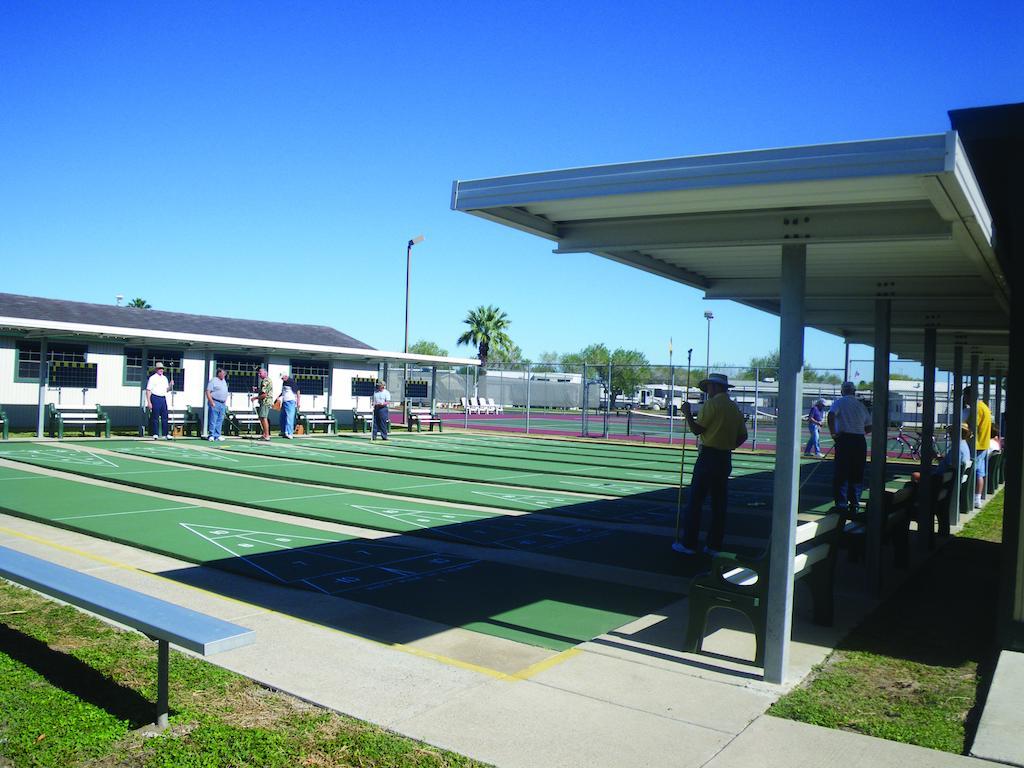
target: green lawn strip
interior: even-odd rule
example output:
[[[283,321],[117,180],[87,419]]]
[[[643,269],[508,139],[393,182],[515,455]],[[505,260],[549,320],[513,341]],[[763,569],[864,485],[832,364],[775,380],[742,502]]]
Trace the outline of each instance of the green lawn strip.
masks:
[[[365,603],[400,610],[419,617],[558,650],[566,649],[672,602],[678,595],[502,564],[452,556],[211,509],[0,466],[0,510],[22,517],[278,584],[334,594]]]
[[[326,492],[318,488],[175,465],[162,465],[121,456],[110,456],[50,445],[27,444],[16,446],[0,446],[0,457],[138,488],[183,495],[193,499],[220,501],[292,515],[375,529],[500,548],[533,551],[585,561],[671,574],[678,572],[678,563],[665,543],[667,537],[596,528],[571,520],[536,519],[530,516],[509,516],[495,512],[464,510],[407,501],[394,501],[348,491]]]
[[[957,536],[946,542],[908,582],[891,595],[838,646],[831,656],[800,687],[778,700],[768,714],[956,753],[963,753],[978,689],[989,670],[994,633],[993,618],[999,588],[998,569],[1003,497],[1002,491]]]
[[[170,728],[155,739],[128,732],[152,719],[156,687],[155,645],[138,634],[122,631],[79,611],[0,581],[0,680],[0,765],[6,760],[18,768],[127,766],[179,768],[233,766],[358,766],[362,768],[450,768],[482,764],[263,687],[235,673],[172,650],[170,658]],[[80,682],[84,678],[93,684],[87,689]]]

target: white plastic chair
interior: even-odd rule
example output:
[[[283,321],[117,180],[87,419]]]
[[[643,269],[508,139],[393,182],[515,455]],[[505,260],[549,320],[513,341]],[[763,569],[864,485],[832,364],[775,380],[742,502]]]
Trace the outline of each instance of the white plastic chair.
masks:
[[[496,404],[494,399],[488,396],[487,401],[487,405],[490,412],[497,414],[503,414],[503,405]]]

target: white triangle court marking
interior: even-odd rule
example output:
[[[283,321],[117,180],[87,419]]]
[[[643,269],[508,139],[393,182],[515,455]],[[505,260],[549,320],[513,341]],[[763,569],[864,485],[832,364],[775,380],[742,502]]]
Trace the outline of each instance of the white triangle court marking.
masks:
[[[477,491],[472,491],[472,494],[493,498],[520,503],[540,508],[547,508],[554,504],[572,504],[579,503],[584,500],[577,498],[569,498],[553,496],[544,496],[527,494],[507,493],[500,493]]]

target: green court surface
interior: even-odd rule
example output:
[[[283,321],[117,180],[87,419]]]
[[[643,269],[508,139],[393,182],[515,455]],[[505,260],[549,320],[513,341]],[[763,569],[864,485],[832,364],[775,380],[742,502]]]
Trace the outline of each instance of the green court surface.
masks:
[[[528,515],[509,516],[494,512],[464,510],[422,502],[394,501],[348,491],[332,491],[325,493],[323,489],[188,467],[168,465],[83,450],[27,443],[0,447],[2,458],[146,489],[263,509],[275,512],[393,532],[430,537],[496,548],[529,551],[584,561],[667,574],[687,574],[691,564],[674,556],[667,544],[670,534],[656,535],[608,529],[566,520],[536,519]],[[736,526],[742,525],[742,519],[733,520]]]
[[[175,444],[153,441],[125,440],[83,441],[79,445],[191,465],[226,470],[236,473],[303,482],[330,487],[531,512],[546,511],[583,518],[635,522],[656,522],[664,520],[666,495],[658,498],[602,499],[594,496],[560,494],[546,490],[513,488],[465,481],[438,473],[434,479],[405,476],[387,464],[388,470],[368,471],[345,465],[345,454],[281,444],[260,444],[255,441],[237,441],[254,447],[234,450],[201,448],[205,443],[195,441]],[[626,490],[641,494],[645,487],[619,484],[615,487],[623,497]],[[492,471],[496,483],[508,473]],[[390,457],[369,457],[381,462],[391,462]],[[294,461],[280,461],[291,457]]]
[[[679,598],[674,594],[449,555],[387,543],[379,543],[296,525],[286,524],[25,471],[0,466],[0,510],[13,515],[278,584],[317,591],[450,625],[557,650],[565,649],[649,613]]]

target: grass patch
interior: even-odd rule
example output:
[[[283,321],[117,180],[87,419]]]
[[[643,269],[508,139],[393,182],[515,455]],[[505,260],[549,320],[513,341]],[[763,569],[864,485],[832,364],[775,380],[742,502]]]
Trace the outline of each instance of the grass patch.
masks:
[[[960,754],[965,751],[973,722],[978,690],[989,674],[994,633],[995,600],[998,593],[998,563],[1003,511],[1003,495],[1001,491],[953,539],[945,543],[914,576],[865,619],[809,677],[803,685],[783,697],[768,710],[772,715]]]
[[[153,720],[156,689],[156,645],[138,634],[120,631],[71,607],[59,605],[34,593],[0,580],[0,766],[73,768],[264,768],[350,766],[361,768],[467,768],[481,764],[265,688],[241,676],[195,658],[172,651],[170,662],[170,728],[160,736],[145,738],[134,730]]]

